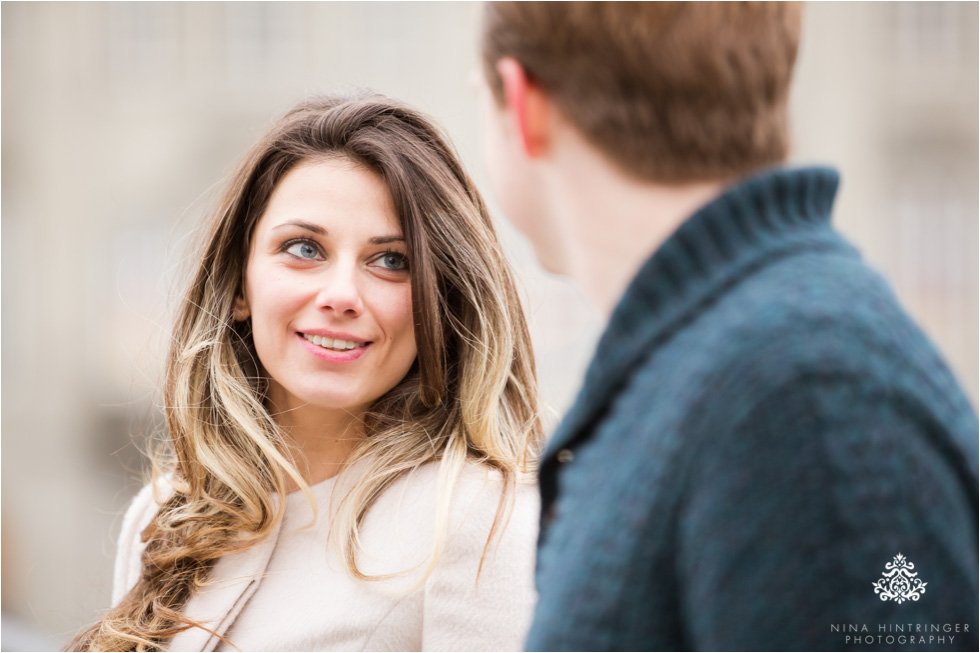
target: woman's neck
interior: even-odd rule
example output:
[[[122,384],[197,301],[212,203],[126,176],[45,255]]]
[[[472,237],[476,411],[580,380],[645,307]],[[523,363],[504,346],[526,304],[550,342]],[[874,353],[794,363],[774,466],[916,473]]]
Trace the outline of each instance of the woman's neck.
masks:
[[[304,480],[311,485],[337,475],[344,467],[350,453],[362,440],[364,436],[362,417],[364,411],[333,410],[309,405],[280,409],[270,399],[269,408],[285,435],[290,449],[287,453]],[[293,479],[286,477],[286,492],[295,491],[299,487]]]

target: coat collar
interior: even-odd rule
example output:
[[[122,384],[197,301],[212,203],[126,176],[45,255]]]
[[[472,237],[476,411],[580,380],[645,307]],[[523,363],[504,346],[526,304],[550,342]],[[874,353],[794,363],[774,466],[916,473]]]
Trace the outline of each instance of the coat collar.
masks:
[[[210,629],[214,634],[198,627],[194,627],[177,634],[168,645],[168,649],[174,651],[214,651],[247,602],[255,592],[267,567],[278,540],[283,521],[281,516],[268,534],[252,547],[222,556],[215,564],[210,576],[216,580],[192,594],[182,611],[186,616]],[[275,505],[278,510],[278,498],[274,496]]]
[[[829,227],[830,212],[839,182],[838,173],[831,168],[774,169],[759,174],[731,187],[684,222],[642,266],[613,313],[596,349],[598,353],[589,365],[581,392],[549,443],[544,461],[587,435],[639,363],[699,309],[766,262],[791,251],[844,243]]]

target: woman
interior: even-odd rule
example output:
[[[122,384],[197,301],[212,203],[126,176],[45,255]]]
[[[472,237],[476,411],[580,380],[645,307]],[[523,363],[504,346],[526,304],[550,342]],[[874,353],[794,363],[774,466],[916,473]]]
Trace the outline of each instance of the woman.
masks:
[[[541,438],[532,352],[516,289],[481,196],[436,128],[418,112],[381,96],[311,98],[289,111],[247,155],[215,211],[194,280],[180,310],[168,361],[165,401],[172,455],[130,507],[121,532],[112,610],[73,641],[72,648],[83,650],[307,650],[518,649],[533,608],[532,572],[538,510],[536,489],[527,483]]]

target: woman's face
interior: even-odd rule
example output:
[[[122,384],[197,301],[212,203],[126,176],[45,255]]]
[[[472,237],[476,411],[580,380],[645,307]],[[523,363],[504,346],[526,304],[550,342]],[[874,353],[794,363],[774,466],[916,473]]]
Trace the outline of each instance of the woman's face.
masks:
[[[274,191],[267,208],[255,226],[246,272],[245,295],[236,300],[235,319],[251,318],[254,343],[260,362],[271,379],[268,397],[277,411],[293,410],[307,405],[358,413],[397,384],[411,368],[417,353],[413,327],[411,290],[406,243],[387,188],[377,174],[349,160],[339,158],[300,164],[285,176]]]

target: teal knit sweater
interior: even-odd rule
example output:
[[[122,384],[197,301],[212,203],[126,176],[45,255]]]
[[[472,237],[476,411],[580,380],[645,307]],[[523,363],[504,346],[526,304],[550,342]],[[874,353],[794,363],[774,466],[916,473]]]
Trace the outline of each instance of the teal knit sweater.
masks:
[[[549,445],[541,468],[542,526],[537,575],[540,598],[526,648],[533,650],[977,650],[978,588],[978,421],[963,392],[931,344],[902,309],[884,281],[830,225],[829,216],[839,177],[830,169],[768,170],[734,187],[690,218],[644,265],[616,309],[589,368],[582,391]]]

